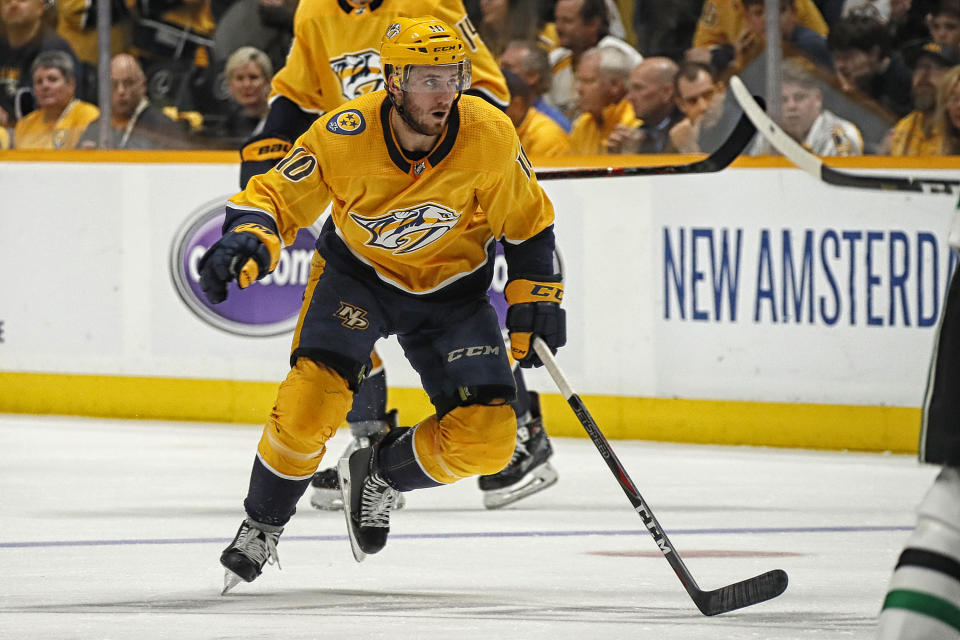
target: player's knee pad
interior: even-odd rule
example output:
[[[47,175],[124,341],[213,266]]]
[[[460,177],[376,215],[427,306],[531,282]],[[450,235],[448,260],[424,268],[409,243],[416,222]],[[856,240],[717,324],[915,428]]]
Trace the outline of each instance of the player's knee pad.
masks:
[[[960,470],[945,466],[919,506],[917,524],[899,558],[884,602],[880,620],[880,638],[928,638],[955,637],[959,629],[951,625],[951,620],[943,617],[944,611],[960,609]]]
[[[516,417],[509,404],[472,404],[454,408],[441,418],[432,416],[418,425],[414,435],[414,445],[418,461],[424,470],[435,480],[442,483],[450,483],[466,477],[497,473],[510,461],[516,442]]]
[[[306,358],[299,358],[278,390],[277,399],[266,424],[258,448],[260,459],[278,475],[297,479],[310,476],[315,472],[325,451],[325,443],[343,422],[352,402],[352,394],[345,379],[331,367]]]

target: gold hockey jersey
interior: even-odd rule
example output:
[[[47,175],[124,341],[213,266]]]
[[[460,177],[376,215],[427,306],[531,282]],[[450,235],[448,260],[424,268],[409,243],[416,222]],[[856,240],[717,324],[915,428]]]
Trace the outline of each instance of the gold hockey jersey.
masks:
[[[325,113],[356,97],[383,88],[379,55],[380,41],[389,26],[397,16],[414,17],[432,15],[456,30],[466,46],[472,63],[473,90],[504,108],[510,100],[505,81],[494,58],[482,41],[468,17],[461,0],[375,0],[367,5],[354,6],[346,0],[300,0],[294,19],[294,40],[285,65],[273,78],[271,95],[283,95],[308,112]]]
[[[539,184],[508,117],[481,98],[463,95],[433,150],[420,161],[406,158],[395,140],[389,120],[390,103],[384,90],[369,93],[318,119],[295,143],[293,150],[270,171],[251,179],[245,190],[228,201],[228,220],[268,216],[286,244],[292,243],[298,229],[311,225],[331,202],[336,236],[347,248],[352,258],[372,268],[380,280],[411,294],[432,294],[487,266],[489,243],[496,237],[514,245],[529,239],[554,224],[554,208]]]

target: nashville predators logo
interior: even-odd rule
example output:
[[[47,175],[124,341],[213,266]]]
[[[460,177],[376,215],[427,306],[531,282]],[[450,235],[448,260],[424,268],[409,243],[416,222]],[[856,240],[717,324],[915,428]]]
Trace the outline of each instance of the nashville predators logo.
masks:
[[[395,255],[409,254],[435,242],[460,221],[460,214],[434,203],[426,203],[410,209],[395,210],[376,218],[366,218],[354,213],[349,214],[352,220],[372,234],[366,245],[388,250]]]
[[[401,29],[401,25],[398,23],[392,23],[388,28],[385,35],[385,39],[390,39],[396,36],[400,33]]]
[[[357,52],[347,53],[330,60],[331,68],[340,82],[342,94],[347,101],[370,92],[383,88],[384,84],[381,75],[381,68],[378,50],[370,49]]]
[[[369,326],[369,321],[365,318],[367,311],[354,305],[341,301],[339,309],[332,315],[341,320],[341,324],[345,327],[352,330],[366,330]]]
[[[330,132],[345,135],[357,135],[365,130],[365,121],[361,113],[355,109],[349,109],[340,113],[333,117],[328,121],[327,128]]]

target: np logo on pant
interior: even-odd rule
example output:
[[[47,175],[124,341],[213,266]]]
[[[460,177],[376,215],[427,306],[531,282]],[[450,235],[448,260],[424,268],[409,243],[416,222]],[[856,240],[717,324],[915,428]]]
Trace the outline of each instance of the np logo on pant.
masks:
[[[341,324],[345,327],[352,330],[364,330],[369,327],[369,323],[365,318],[367,311],[354,305],[341,301],[339,309],[332,315],[342,320]]]

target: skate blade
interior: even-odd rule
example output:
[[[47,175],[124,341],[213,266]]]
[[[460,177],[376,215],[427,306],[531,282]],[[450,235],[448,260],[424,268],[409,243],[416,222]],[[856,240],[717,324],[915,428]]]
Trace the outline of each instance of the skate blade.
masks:
[[[502,489],[484,492],[483,500],[485,508],[492,510],[506,506],[548,488],[557,482],[558,478],[557,471],[547,462],[532,470],[523,480],[513,486]]]
[[[354,533],[351,520],[350,493],[351,484],[349,458],[345,457],[338,461],[337,468],[341,490],[341,499],[347,527],[347,531],[353,555],[355,559],[358,563],[363,561],[367,555],[360,547]]]
[[[224,576],[224,587],[220,595],[224,595],[242,581],[242,578],[231,571],[227,569]]]

